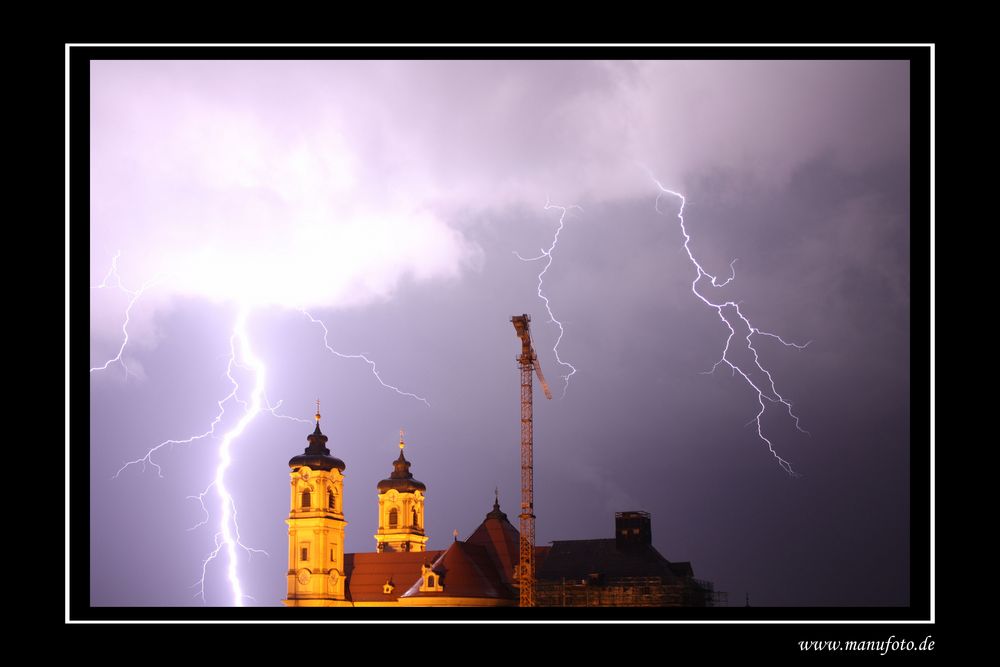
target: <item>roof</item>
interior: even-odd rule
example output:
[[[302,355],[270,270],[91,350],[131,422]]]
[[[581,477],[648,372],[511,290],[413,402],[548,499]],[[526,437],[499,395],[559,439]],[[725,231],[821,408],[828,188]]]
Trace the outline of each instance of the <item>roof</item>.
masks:
[[[294,470],[304,466],[317,470],[329,471],[336,468],[342,472],[346,469],[346,464],[340,459],[330,455],[330,450],[325,446],[329,438],[321,432],[317,414],[317,422],[314,432],[307,437],[309,445],[302,454],[296,456],[289,460],[289,467]]]
[[[659,576],[667,579],[694,576],[690,563],[671,564],[651,545],[619,550],[616,545],[616,540],[611,539],[555,541],[537,570],[537,580],[585,579],[594,574],[610,577],[646,577]]]
[[[348,580],[347,597],[356,602],[391,602],[401,599],[445,597],[516,600],[518,595],[513,576],[519,560],[519,532],[495,502],[493,509],[465,542],[455,540],[447,549],[422,552],[381,552],[345,554],[345,574]],[[537,581],[583,580],[595,575],[611,578],[624,577],[662,577],[665,581],[692,578],[694,574],[690,562],[669,563],[652,545],[640,544],[619,550],[615,538],[607,539],[556,541],[550,546],[535,546],[536,575]],[[424,566],[430,567],[440,578],[441,591],[422,591]],[[394,589],[388,594],[383,590],[388,581]]]
[[[417,491],[426,492],[426,485],[423,483],[413,478],[410,468],[411,463],[405,459],[403,452],[401,442],[401,447],[399,456],[393,463],[394,469],[389,478],[381,480],[377,485],[377,489],[380,493],[384,493],[392,489],[402,492],[408,492]]]
[[[433,563],[443,552],[439,550],[422,552],[391,552],[351,553],[345,554],[345,576],[348,582],[347,597],[354,601],[395,601],[415,582],[421,582],[421,565]],[[387,595],[384,591],[384,586],[387,581],[393,585],[393,591]]]
[[[428,597],[448,597],[510,599],[514,598],[513,591],[503,582],[487,549],[483,547],[455,540],[434,562],[430,568],[440,577],[441,591],[420,591],[424,578],[418,573],[417,580],[400,598]]]
[[[490,555],[503,581],[510,586],[513,582],[514,569],[519,561],[519,532],[509,521],[506,514],[500,511],[498,500],[493,509],[467,540],[468,544],[484,547]]]
[[[503,599],[516,600],[517,594],[513,579],[514,571],[519,559],[519,532],[509,521],[496,500],[493,509],[465,542],[455,541],[445,550],[419,552],[345,553],[345,575],[348,581],[347,596],[357,602],[380,602],[395,601],[402,597],[457,597]],[[425,564],[438,574],[443,591],[420,591],[423,581],[422,568]],[[536,567],[543,563],[550,547],[536,547]],[[393,591],[386,594],[383,589],[387,581],[393,585]]]

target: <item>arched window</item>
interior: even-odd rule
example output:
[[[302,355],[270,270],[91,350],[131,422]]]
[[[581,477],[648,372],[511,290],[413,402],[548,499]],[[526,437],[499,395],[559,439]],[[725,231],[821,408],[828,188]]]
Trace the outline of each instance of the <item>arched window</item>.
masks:
[[[302,492],[302,507],[305,508],[311,507],[311,494],[308,489]]]
[[[419,591],[443,591],[443,587],[440,582],[439,576],[424,564],[422,567],[422,575],[423,581]]]
[[[398,524],[398,511],[396,508],[392,508],[389,513],[389,528],[397,528]]]
[[[415,527],[419,527],[418,522],[418,514],[416,508],[412,508],[412,526]]]
[[[328,506],[331,510],[335,509],[335,496],[333,491],[329,489],[328,494]]]

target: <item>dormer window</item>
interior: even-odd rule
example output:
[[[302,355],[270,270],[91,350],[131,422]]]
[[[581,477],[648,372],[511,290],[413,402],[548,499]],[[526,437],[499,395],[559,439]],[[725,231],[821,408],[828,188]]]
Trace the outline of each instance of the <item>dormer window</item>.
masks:
[[[422,565],[422,574],[423,582],[419,590],[422,592],[439,592],[444,591],[440,581],[440,575],[425,565]]]

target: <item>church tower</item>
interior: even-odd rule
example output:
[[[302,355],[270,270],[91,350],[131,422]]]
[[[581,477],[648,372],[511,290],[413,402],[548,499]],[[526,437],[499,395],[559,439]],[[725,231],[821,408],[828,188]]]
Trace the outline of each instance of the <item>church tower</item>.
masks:
[[[291,483],[290,515],[286,521],[289,527],[289,565],[287,575],[287,599],[283,602],[289,606],[351,606],[345,599],[344,556],[344,534],[347,523],[344,519],[342,503],[344,461],[332,456],[326,445],[329,438],[320,431],[319,401],[317,401],[316,428],[307,438],[309,444],[303,453],[289,460]]]
[[[426,486],[414,478],[410,470],[410,462],[405,459],[403,451],[405,447],[402,429],[399,442],[400,452],[399,457],[393,463],[394,469],[389,478],[380,481],[377,486],[379,517],[378,531],[375,536],[378,552],[426,551],[426,543],[428,539],[424,532],[424,510]]]

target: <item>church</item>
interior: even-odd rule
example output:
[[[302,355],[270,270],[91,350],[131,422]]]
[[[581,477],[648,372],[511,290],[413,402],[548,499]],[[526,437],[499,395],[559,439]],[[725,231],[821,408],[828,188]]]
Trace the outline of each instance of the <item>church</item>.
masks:
[[[330,453],[317,411],[315,428],[303,453],[289,459],[291,491],[288,536],[287,606],[334,607],[429,607],[433,606],[518,607],[519,532],[500,509],[498,498],[481,523],[464,542],[455,538],[446,549],[428,551],[424,525],[426,485],[414,478],[404,454],[405,443],[400,435],[400,451],[389,477],[377,483],[378,528],[374,553],[344,553],[346,521],[343,504],[344,462]],[[550,546],[535,547],[537,606],[715,606],[724,600],[724,594],[716,593],[710,582],[695,579],[690,562],[669,562],[652,547],[650,514],[643,512],[618,512],[614,539],[556,541]]]

